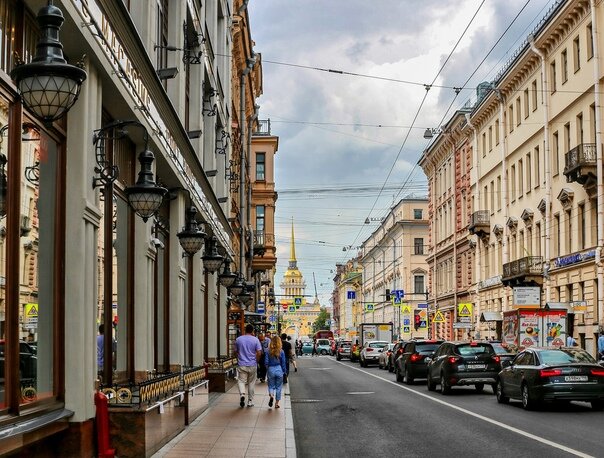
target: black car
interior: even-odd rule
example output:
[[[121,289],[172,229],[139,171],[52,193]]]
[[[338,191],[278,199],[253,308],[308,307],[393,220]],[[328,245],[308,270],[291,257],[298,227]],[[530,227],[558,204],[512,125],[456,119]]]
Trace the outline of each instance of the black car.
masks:
[[[36,379],[37,373],[37,358],[36,353],[32,347],[26,342],[20,340],[19,345],[19,371],[21,380],[28,379]],[[0,378],[4,378],[5,352],[5,341],[0,339]]]
[[[516,351],[513,350],[508,346],[504,343],[496,341],[495,342],[491,341],[490,343],[495,351],[496,354],[500,357],[500,361],[502,368],[510,364],[516,355]]]
[[[387,368],[389,372],[394,372],[395,368],[395,363],[396,359],[402,355],[404,347],[407,341],[398,341],[394,346],[391,353],[388,358],[387,364]]]
[[[351,352],[352,342],[349,340],[341,340],[343,341],[338,341],[336,345],[336,358],[339,362],[342,358],[350,358],[351,356]]]
[[[432,355],[435,351],[443,342],[442,340],[419,340],[417,341],[410,341],[405,344],[400,355],[396,360],[394,369],[397,381],[411,384],[417,378],[425,378],[427,373],[427,365],[426,358]]]
[[[593,409],[598,410],[604,409],[604,367],[600,366],[590,354],[580,348],[540,348],[533,347],[524,350],[515,357],[511,365],[503,369],[499,374],[496,391],[498,403],[508,403],[510,398],[520,399],[524,408],[528,410],[535,408],[543,401],[585,401],[590,402]]]
[[[442,394],[448,394],[453,386],[474,385],[478,392],[482,392],[485,384],[490,384],[495,392],[497,378],[501,369],[500,358],[495,352],[490,342],[445,342],[441,344],[433,356],[428,362],[427,369],[427,382],[428,390],[434,391],[439,383]]]

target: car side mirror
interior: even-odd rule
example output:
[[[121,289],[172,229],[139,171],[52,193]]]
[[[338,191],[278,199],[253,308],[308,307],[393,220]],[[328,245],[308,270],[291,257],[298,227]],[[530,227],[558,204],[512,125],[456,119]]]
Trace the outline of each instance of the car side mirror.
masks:
[[[426,363],[430,363],[432,361],[432,357],[430,356],[426,356],[428,357],[424,357],[426,358],[424,359]]]
[[[510,361],[502,361],[501,363],[501,367],[503,368],[510,367],[512,366],[512,362]]]

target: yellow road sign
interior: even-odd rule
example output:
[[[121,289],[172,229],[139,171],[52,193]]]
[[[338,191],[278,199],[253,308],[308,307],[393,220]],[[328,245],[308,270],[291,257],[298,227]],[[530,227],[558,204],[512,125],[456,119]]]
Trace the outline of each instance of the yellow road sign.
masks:
[[[473,304],[471,303],[461,303],[459,304],[458,305],[458,317],[471,317],[472,315]]]
[[[401,313],[404,314],[411,314],[411,308],[408,304],[404,304],[401,308]]]
[[[445,322],[445,318],[441,311],[437,310],[434,316],[433,321],[435,323],[443,323]]]

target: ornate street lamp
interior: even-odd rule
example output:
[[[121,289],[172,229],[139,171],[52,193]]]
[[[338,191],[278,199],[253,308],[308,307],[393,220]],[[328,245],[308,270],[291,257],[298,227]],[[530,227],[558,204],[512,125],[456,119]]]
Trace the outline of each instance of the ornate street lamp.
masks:
[[[195,217],[197,210],[196,206],[191,206],[186,211],[186,218],[185,227],[177,235],[180,244],[184,251],[184,256],[192,256],[200,250],[202,246],[206,235],[199,227]]]
[[[37,21],[40,27],[41,35],[36,47],[36,54],[30,63],[26,64],[18,58],[15,67],[10,74],[18,87],[24,106],[33,112],[35,116],[48,125],[65,115],[77,100],[81,86],[87,75],[83,68],[83,62],[79,62],[76,66],[68,64],[63,55],[63,47],[59,39],[59,31],[64,21],[63,12],[49,1],[48,5],[40,9],[37,16]]]
[[[245,284],[241,276],[241,274],[238,274],[236,279],[229,289],[229,293],[230,292],[232,296],[236,296],[240,295],[243,291],[245,287]]]
[[[206,254],[202,257],[204,268],[207,272],[212,273],[216,272],[220,267],[224,259],[218,252],[216,241],[216,237],[212,236],[208,241],[206,248]]]
[[[230,271],[230,259],[225,258],[224,263],[224,269],[222,273],[217,276],[221,285],[228,288],[232,286],[237,278],[237,274]]]

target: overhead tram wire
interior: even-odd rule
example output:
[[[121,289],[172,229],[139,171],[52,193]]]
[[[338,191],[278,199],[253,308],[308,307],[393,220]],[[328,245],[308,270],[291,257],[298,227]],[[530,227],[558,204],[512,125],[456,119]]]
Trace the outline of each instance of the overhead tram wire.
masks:
[[[415,124],[424,104],[430,89],[431,89],[449,61],[455,51],[484,4],[486,0],[482,0],[469,22],[458,39],[454,46],[434,77],[430,85],[425,85],[426,90],[418,108],[414,116],[410,127],[407,131],[394,161],[388,172],[378,196],[374,202],[372,209],[369,213],[369,216],[375,207],[387,183],[406,144],[412,129]],[[351,245],[355,245],[363,230],[363,227],[358,233]]]

